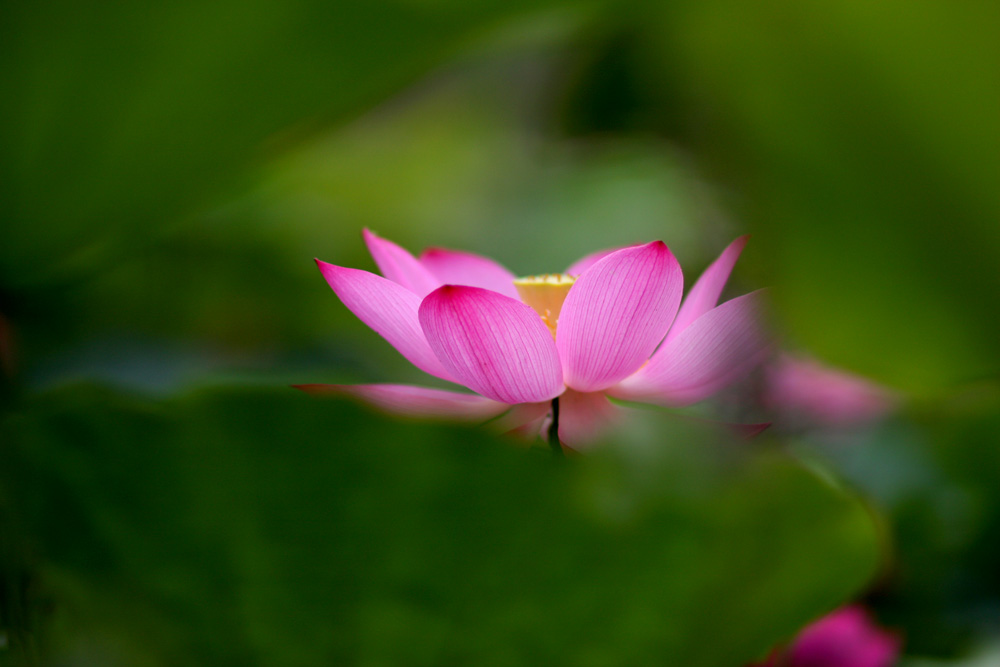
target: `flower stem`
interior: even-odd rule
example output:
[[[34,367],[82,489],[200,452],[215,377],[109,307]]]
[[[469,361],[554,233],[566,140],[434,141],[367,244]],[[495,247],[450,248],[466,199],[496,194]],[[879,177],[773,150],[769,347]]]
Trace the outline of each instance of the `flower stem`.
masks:
[[[556,457],[564,457],[563,449],[558,436],[559,420],[559,398],[557,397],[552,400],[552,420],[549,431],[548,438],[549,445]]]

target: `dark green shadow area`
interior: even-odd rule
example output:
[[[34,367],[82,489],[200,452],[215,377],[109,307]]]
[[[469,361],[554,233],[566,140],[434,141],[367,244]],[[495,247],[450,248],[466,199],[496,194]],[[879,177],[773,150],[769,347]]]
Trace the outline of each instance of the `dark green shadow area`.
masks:
[[[0,230],[0,285],[17,308],[27,308],[40,289],[58,292],[154,244],[166,227],[219,198],[219,193],[242,187],[245,169],[287,149],[324,127],[349,120],[406,86],[483,33],[530,13],[565,6],[567,2],[383,2],[374,4],[317,0],[213,0],[194,2],[117,4],[60,2],[52,4],[14,3],[5,7],[0,29],[0,99],[0,208],[6,219]]]
[[[881,580],[869,598],[886,627],[905,628],[908,653],[912,655],[948,657],[975,654],[979,633],[991,631],[1000,587],[1000,452],[996,442],[1000,427],[1000,388],[984,384],[964,391],[952,400],[916,407],[908,412],[907,419],[890,422],[855,447],[814,447],[815,454],[834,467],[877,504],[893,535],[893,565],[891,575]]]
[[[398,422],[350,404],[304,396],[288,389],[207,391],[162,402],[141,401],[91,386],[76,386],[16,406],[0,423],[2,504],[31,580],[4,659],[18,659],[12,649],[35,643],[48,658],[108,664],[315,665],[569,664],[580,665],[634,664],[738,665],[760,655],[806,622],[850,598],[869,581],[878,563],[878,533],[865,505],[784,456],[743,450],[698,429],[674,431],[675,441],[608,447],[594,455],[556,461],[543,451],[517,449],[479,429]]]

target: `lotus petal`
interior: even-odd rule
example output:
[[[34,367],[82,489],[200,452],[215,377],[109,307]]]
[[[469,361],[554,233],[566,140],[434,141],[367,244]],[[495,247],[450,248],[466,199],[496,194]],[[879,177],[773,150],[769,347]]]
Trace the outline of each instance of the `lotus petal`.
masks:
[[[716,306],[728,279],[737,261],[749,238],[747,234],[734,240],[702,274],[684,299],[676,318],[668,333],[664,344],[674,338],[698,318]]]
[[[364,239],[372,257],[384,277],[408,289],[422,298],[442,284],[434,275],[406,250],[394,243],[378,236],[366,228],[363,232]]]
[[[424,252],[420,257],[420,263],[443,284],[461,285],[486,288],[517,300],[518,295],[513,283],[515,276],[499,263],[489,258],[476,254],[440,248],[432,248]]]
[[[763,359],[769,348],[769,339],[761,325],[762,290],[754,292],[731,300],[713,309],[699,318],[674,339],[664,344],[653,359],[637,373],[609,391],[611,395],[626,399],[646,400],[673,405],[687,405],[704,399],[739,379]]]
[[[388,384],[351,385],[323,384],[295,385],[294,387],[311,394],[322,395],[344,395],[358,398],[387,412],[411,417],[426,418],[439,418],[478,422],[492,418],[510,409],[509,405],[491,400],[475,394],[461,393],[445,390],[408,385]]]
[[[566,446],[576,450],[582,450],[600,440],[613,421],[620,415],[621,409],[611,403],[602,392],[584,393],[568,390],[559,399],[559,439]]]
[[[429,346],[419,322],[418,313],[421,299],[408,289],[390,280],[365,271],[342,267],[316,260],[318,267],[330,286],[348,309],[367,325],[384,338],[406,358],[417,367],[430,374],[454,382],[453,376],[446,370]]]
[[[665,244],[658,242],[622,249],[597,262],[578,279],[568,293],[559,318],[556,338],[566,385],[580,392],[598,391],[614,385],[640,368],[663,339],[676,313],[681,297],[683,278],[679,264]]]
[[[461,382],[481,395],[506,403],[529,403],[550,400],[563,392],[561,364],[551,334],[539,316],[528,305],[489,290],[474,287],[445,285],[428,295],[419,308],[419,319],[431,348],[448,371]]]

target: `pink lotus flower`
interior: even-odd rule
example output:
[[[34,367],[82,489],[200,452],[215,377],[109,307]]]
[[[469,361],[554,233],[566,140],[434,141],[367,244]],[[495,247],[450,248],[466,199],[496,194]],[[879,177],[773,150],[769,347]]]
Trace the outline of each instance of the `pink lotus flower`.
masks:
[[[825,366],[814,360],[783,354],[766,368],[764,376],[764,402],[779,414],[781,420],[799,426],[816,426],[830,428],[849,428],[871,423],[885,416],[897,406],[898,398],[890,390],[860,376],[841,370]]]
[[[509,411],[502,421],[505,429],[538,434],[548,420],[562,444],[575,449],[592,442],[619,410],[608,397],[678,406],[699,402],[739,378],[760,361],[768,343],[756,316],[762,295],[756,292],[716,305],[729,275],[748,238],[735,240],[698,280],[681,305],[683,278],[679,264],[663,241],[604,251],[584,257],[562,273],[519,279],[497,262],[476,254],[433,248],[416,258],[402,248],[365,230],[364,239],[383,276],[317,261],[323,276],[345,305],[417,367],[434,376],[473,390],[474,394],[402,385],[303,385],[298,388],[315,393],[346,393],[396,413],[483,421]]]
[[[806,627],[784,651],[779,651],[758,667],[889,667],[896,662],[900,651],[900,637],[876,626],[862,608],[854,606],[839,609]]]

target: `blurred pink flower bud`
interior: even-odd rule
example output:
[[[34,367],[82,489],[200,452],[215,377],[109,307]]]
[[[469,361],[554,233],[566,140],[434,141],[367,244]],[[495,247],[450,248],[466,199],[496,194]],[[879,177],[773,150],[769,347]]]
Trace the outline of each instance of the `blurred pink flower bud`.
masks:
[[[767,406],[778,414],[781,421],[800,426],[817,426],[829,428],[846,428],[868,424],[885,416],[896,407],[899,398],[890,390],[860,376],[825,366],[814,360],[784,354],[765,369],[764,400]]]
[[[765,662],[756,667],[891,667],[899,657],[901,641],[898,636],[882,629],[874,624],[865,610],[857,606],[848,606],[840,609],[807,626],[791,643],[786,649],[777,651]]]

